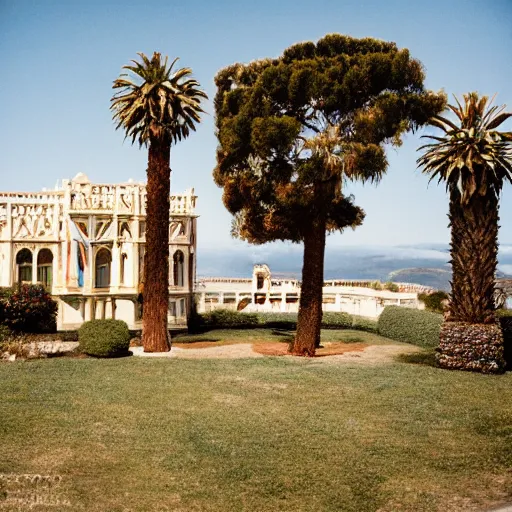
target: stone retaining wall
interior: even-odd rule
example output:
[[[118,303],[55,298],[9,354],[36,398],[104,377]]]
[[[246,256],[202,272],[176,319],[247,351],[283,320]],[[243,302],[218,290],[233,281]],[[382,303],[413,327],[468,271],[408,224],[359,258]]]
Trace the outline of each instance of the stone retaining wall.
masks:
[[[437,350],[436,359],[439,366],[443,368],[476,371],[484,373],[503,373],[505,369],[504,346],[502,330],[499,324],[470,324],[463,322],[444,322],[441,327],[439,348]]]

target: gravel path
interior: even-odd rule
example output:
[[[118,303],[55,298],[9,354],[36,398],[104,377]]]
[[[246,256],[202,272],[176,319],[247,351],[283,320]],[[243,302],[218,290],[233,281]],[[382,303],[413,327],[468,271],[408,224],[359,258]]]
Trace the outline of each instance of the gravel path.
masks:
[[[173,347],[171,351],[166,353],[145,353],[142,347],[131,347],[134,356],[145,357],[158,357],[188,359],[198,359],[215,358],[236,359],[243,358],[268,357],[254,351],[251,344],[238,343],[238,344],[223,345],[216,347],[195,349],[189,348]],[[315,358],[315,361],[333,364],[353,363],[358,364],[376,364],[393,362],[396,355],[400,354],[413,353],[421,350],[417,347],[405,345],[374,345],[366,347],[363,351],[349,352],[339,355],[332,355]]]
[[[142,347],[131,347],[130,349],[134,356],[149,357],[160,357],[173,358],[192,359],[215,358],[237,359],[240,358],[265,357],[254,352],[251,344],[232,344],[230,345],[221,345],[216,347],[195,349],[190,347],[186,349],[179,347],[173,347],[170,352],[162,353],[145,353]]]

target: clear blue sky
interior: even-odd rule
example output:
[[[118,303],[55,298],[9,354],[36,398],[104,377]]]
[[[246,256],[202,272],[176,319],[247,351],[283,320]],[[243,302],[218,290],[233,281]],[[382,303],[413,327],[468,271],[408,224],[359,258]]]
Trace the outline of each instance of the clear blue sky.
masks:
[[[114,182],[145,179],[147,152],[123,140],[123,133],[115,132],[109,109],[112,82],[139,50],[149,55],[154,51],[181,58],[180,65],[189,67],[212,99],[215,93],[213,79],[219,68],[238,62],[280,55],[287,46],[300,41],[316,40],[328,33],[336,32],[358,37],[370,36],[396,42],[425,64],[428,88],[458,95],[472,90],[491,95],[498,92],[497,102],[512,105],[512,0],[432,0],[425,2],[406,0],[327,0],[314,2],[301,0],[173,1],[104,1],[0,0],[0,48],[2,56],[0,106],[0,190],[38,190],[55,185],[56,181],[84,171],[93,182]],[[448,202],[444,188],[427,184],[427,178],[415,169],[416,149],[420,143],[418,134],[407,136],[403,148],[388,150],[390,166],[387,175],[379,186],[350,186],[357,203],[368,212],[364,225],[355,231],[329,237],[328,246],[445,243],[449,240],[446,215]],[[215,163],[215,141],[212,100],[197,132],[171,150],[171,188],[175,193],[194,186],[199,198],[199,249],[240,246],[229,237],[230,217],[221,203],[221,190],[214,185],[211,176]],[[500,242],[512,244],[512,186],[508,186],[502,197]]]

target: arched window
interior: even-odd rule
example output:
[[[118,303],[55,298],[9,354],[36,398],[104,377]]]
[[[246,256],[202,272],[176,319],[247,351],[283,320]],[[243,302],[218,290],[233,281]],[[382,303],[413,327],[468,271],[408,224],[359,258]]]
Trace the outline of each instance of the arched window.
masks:
[[[174,286],[184,286],[184,255],[182,251],[179,250],[174,253],[173,260],[173,268]]]
[[[18,282],[32,282],[32,267],[33,257],[32,252],[28,249],[24,248],[19,251],[16,256],[17,272],[18,278]]]
[[[47,288],[51,288],[52,285],[53,255],[52,251],[46,248],[39,250],[37,257],[37,281]]]
[[[112,259],[110,251],[108,249],[102,248],[97,252],[95,262],[95,288],[106,288],[110,286],[110,282],[111,264]]]

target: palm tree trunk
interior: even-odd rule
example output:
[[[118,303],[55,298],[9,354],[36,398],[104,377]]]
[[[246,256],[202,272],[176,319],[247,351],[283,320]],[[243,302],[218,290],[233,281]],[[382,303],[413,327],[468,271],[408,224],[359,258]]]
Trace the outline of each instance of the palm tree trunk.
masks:
[[[312,222],[305,231],[304,238],[304,254],[301,290],[296,336],[291,350],[292,354],[302,356],[314,356],[316,347],[320,346],[320,334],[322,315],[322,297],[324,277],[324,259],[326,239],[326,221],[323,217]]]
[[[494,293],[498,243],[498,199],[491,193],[484,196],[475,195],[467,206],[461,205],[458,190],[451,190],[449,217],[451,229],[451,261],[453,274],[449,308],[440,335],[440,342],[436,357],[439,366],[444,368],[477,371],[487,373],[502,373],[505,368],[502,330],[495,318]]]
[[[453,276],[448,321],[460,321],[472,323],[489,324],[495,323],[495,307],[494,300],[495,278],[497,263],[498,233],[498,202],[495,196],[491,193],[484,196],[475,195],[467,206],[460,205],[460,196],[456,190],[451,193],[449,217],[451,229],[451,261]]]
[[[152,137],[148,153],[146,223],[146,248],[144,264],[144,281],[143,344],[145,352],[165,352],[170,350],[170,345],[167,320],[169,296],[169,223],[170,201],[170,143]]]

